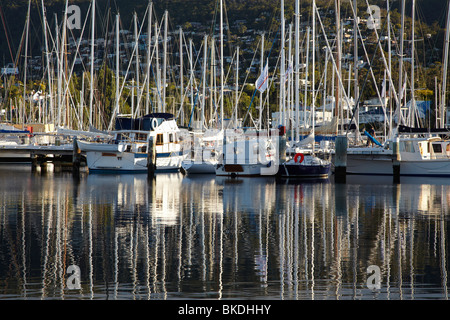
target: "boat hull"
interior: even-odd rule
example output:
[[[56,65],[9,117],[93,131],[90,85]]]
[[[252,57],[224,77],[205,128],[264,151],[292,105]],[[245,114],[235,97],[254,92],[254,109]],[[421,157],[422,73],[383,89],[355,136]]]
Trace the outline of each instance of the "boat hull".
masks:
[[[284,164],[280,166],[280,175],[284,177],[292,177],[311,178],[315,178],[328,177],[330,172],[331,164],[321,165],[312,165],[290,164]]]
[[[147,162],[147,153],[137,153],[125,152],[119,153],[90,151],[86,153],[86,161],[90,172],[133,172],[140,173],[148,171]],[[181,168],[181,164],[183,157],[181,153],[156,153],[156,172],[166,172],[177,171]]]
[[[386,157],[378,157],[348,155],[347,162],[347,174],[372,175],[394,175],[392,158]],[[417,176],[440,177],[450,177],[450,160],[444,159],[439,159],[433,160],[428,160],[417,161],[405,160],[400,160],[400,176]]]
[[[190,161],[184,161],[182,164],[182,168],[189,174],[215,174],[216,172],[216,166],[217,162],[212,162],[204,161],[200,163],[198,163]]]

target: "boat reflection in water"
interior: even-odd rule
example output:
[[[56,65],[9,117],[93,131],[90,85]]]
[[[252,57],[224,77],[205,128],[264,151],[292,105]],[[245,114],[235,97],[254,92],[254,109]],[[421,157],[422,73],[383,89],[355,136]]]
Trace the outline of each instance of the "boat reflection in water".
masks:
[[[234,179],[204,175],[182,177],[180,173],[156,175],[155,179],[147,179],[147,175],[82,175],[78,180],[65,173],[40,175],[25,171],[0,170],[1,179],[10,183],[0,185],[0,299],[237,299],[448,299],[447,258],[450,188],[446,181],[432,180],[419,184],[415,181],[403,179],[401,184],[392,184],[390,179],[373,181],[363,177],[348,176],[346,184],[335,184],[327,180],[315,181],[278,180],[272,177]],[[381,271],[381,289],[369,290],[367,267],[377,265]],[[67,285],[70,273],[67,269],[71,264],[80,267],[80,289],[72,289]]]

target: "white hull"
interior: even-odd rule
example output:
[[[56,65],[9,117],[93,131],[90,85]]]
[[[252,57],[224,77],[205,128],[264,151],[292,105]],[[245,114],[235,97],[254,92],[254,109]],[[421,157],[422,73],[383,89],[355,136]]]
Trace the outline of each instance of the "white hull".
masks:
[[[417,176],[440,177],[450,176],[450,160],[448,152],[450,146],[449,142],[438,139],[422,139],[413,138],[409,139],[404,139],[400,140],[400,176]],[[347,155],[347,174],[394,175],[392,150],[375,148],[371,150],[369,148],[365,150],[362,149],[357,151],[350,149]]]
[[[81,140],[77,141],[78,146],[82,151],[86,152],[90,151],[99,152],[120,152],[124,151],[125,147],[123,144],[117,144],[101,143],[89,142]]]
[[[421,161],[400,161],[400,176],[418,176],[441,177],[450,176],[450,160],[425,160]],[[393,175],[393,162],[389,159],[357,159],[347,158],[347,173],[350,174],[375,175]]]
[[[145,172],[148,170],[147,165],[147,154],[143,153],[133,153],[129,152],[115,153],[110,153],[90,151],[86,153],[87,164],[90,171],[107,171],[140,172]],[[156,166],[156,171],[179,171],[183,159],[183,155],[173,155],[167,156],[157,153]]]
[[[379,175],[393,175],[393,164],[392,157],[381,155],[357,154],[347,154],[347,170],[346,170],[348,174],[356,174]]]

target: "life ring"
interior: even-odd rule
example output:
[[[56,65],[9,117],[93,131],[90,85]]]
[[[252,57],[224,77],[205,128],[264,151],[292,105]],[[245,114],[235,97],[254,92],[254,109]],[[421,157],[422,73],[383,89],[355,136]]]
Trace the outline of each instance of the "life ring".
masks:
[[[155,129],[158,125],[158,120],[155,118],[153,118],[151,122],[151,130],[155,130]]]
[[[302,163],[304,159],[304,154],[300,153],[296,153],[298,154],[295,154],[294,158],[294,162],[298,163]],[[300,161],[298,161],[298,157],[300,157]]]

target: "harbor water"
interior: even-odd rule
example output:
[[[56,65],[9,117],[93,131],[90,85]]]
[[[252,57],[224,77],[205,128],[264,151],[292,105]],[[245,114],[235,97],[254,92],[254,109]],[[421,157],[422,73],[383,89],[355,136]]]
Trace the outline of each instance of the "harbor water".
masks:
[[[75,178],[70,172],[32,172],[28,166],[1,166],[0,174],[0,299],[70,300],[75,299],[114,300],[235,299],[292,300],[448,300],[448,269],[450,181],[446,179],[403,178],[395,185],[390,177],[348,176],[345,184],[336,184],[332,176],[327,180],[289,180],[270,177],[232,179],[210,175],[157,174],[152,180],[145,174],[81,174]]]

